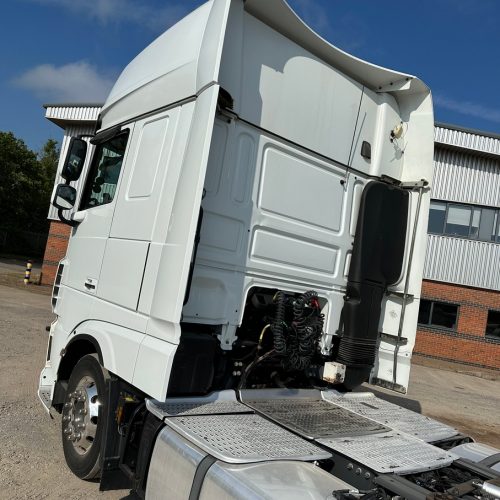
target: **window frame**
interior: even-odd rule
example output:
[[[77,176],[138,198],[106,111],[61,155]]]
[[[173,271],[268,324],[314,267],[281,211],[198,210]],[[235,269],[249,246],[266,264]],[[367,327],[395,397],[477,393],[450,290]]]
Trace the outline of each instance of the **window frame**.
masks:
[[[422,301],[430,302],[429,321],[428,323],[421,323],[417,316],[417,324],[424,327],[436,329],[440,329],[453,332],[457,332],[460,313],[460,304],[452,302],[445,301],[433,299],[421,298],[419,305],[419,312]],[[436,303],[442,304],[450,306],[456,306],[457,309],[456,314],[456,318],[454,327],[448,327],[440,325],[433,324],[432,320],[435,302]]]
[[[468,205],[461,203],[447,203],[445,219],[443,231],[443,235],[453,237],[469,239],[474,239],[470,237],[472,224],[474,205]],[[450,206],[453,208],[463,208],[468,209],[470,213],[469,218],[469,223],[467,227],[468,234],[467,236],[456,234],[451,234],[446,232],[446,226],[449,225],[448,221],[448,217]]]
[[[111,204],[117,198],[113,195],[113,199],[107,202],[92,206],[83,207],[84,201],[87,197],[88,190],[90,189],[89,180],[95,169],[97,169],[96,163],[98,158],[97,153],[102,145],[122,135],[126,135],[126,139],[125,148],[123,154],[122,163],[116,185],[115,196],[118,189],[124,170],[123,166],[129,146],[130,136],[131,131],[130,128],[123,128],[111,137],[107,137],[103,140],[94,145],[94,148],[92,152],[92,157],[87,170],[85,181],[83,184],[80,198],[78,206],[78,211],[85,211]]]
[[[442,225],[441,232],[437,233],[436,232],[428,231],[429,235],[430,234],[444,235],[444,230],[445,228],[448,211],[448,203],[444,201],[436,200],[432,200],[432,198],[430,202],[432,205],[433,201],[435,203],[443,204],[445,207],[444,214],[444,219]],[[431,211],[430,205],[429,206],[429,215]]]
[[[473,241],[480,241],[486,243],[500,244],[500,237],[499,233],[500,229],[500,209],[496,207],[447,201],[435,199],[431,199],[431,203],[440,204],[445,205],[445,212],[443,224],[440,232],[432,231],[428,229],[428,234],[429,234],[454,238],[467,239]],[[445,232],[447,224],[448,216],[450,207],[462,207],[470,209],[471,213],[468,228],[468,235],[464,236],[456,234],[450,234]],[[496,215],[496,219],[491,236],[495,236],[496,238],[487,240],[481,239],[479,237],[482,216],[485,209],[489,210],[493,210]],[[474,211],[479,209],[480,213],[478,230],[476,236],[471,236],[472,226],[474,218]],[[429,215],[431,211],[431,209],[429,205]]]
[[[493,230],[493,234],[495,235],[495,240],[491,242],[494,243],[500,243],[500,209],[496,209],[496,219]]]
[[[490,312],[494,312],[500,314],[500,310],[496,309],[488,309],[487,319],[485,329],[485,338],[489,340],[500,342],[500,335],[492,335],[487,333],[488,321],[488,317]]]

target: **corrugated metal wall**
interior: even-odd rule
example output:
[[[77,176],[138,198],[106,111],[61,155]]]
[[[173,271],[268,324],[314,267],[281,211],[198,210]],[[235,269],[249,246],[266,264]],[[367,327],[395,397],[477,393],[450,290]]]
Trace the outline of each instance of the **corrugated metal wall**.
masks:
[[[47,105],[45,117],[52,120],[83,122],[96,122],[101,108],[100,106],[72,106],[68,105],[68,106]]]
[[[492,206],[496,207],[500,205],[500,160],[474,156],[472,152],[468,153],[443,149],[436,145],[434,160],[435,167],[432,194],[432,198],[442,200]]]
[[[488,136],[471,131],[449,128],[437,125],[435,128],[435,139],[436,145],[440,144],[473,150],[473,151],[493,154],[500,155],[500,137],[496,136]]]
[[[435,129],[435,167],[432,194],[433,199],[495,207],[500,207],[500,139],[496,137],[487,137],[470,131],[449,129],[438,125]],[[496,290],[500,290],[500,245],[498,244],[440,235],[428,235],[428,239],[424,278],[434,280]]]
[[[439,281],[495,290],[500,290],[500,245],[491,243],[430,234],[428,238],[427,250],[424,271],[424,278]]]

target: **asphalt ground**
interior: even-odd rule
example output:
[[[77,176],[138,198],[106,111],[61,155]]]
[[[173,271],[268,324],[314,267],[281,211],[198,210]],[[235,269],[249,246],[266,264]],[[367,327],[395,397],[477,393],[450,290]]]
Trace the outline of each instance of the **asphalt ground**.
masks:
[[[36,396],[39,374],[45,360],[47,337],[45,327],[53,318],[50,308],[50,296],[33,292],[38,287],[19,288],[0,285],[0,499],[120,499],[128,495],[127,490],[99,493],[98,483],[80,481],[66,468],[62,451],[60,432],[60,418],[51,420]],[[409,394],[403,396],[370,387],[374,392],[388,400],[443,421],[478,440],[500,448],[500,382],[423,366],[413,365]]]

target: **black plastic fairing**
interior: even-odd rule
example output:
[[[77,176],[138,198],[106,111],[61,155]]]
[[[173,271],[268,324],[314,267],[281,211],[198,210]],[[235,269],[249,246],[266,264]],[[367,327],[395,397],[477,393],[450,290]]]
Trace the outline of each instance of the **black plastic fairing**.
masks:
[[[365,188],[362,194],[354,241],[344,306],[342,312],[341,326],[342,336],[339,346],[338,360],[347,366],[345,382],[346,389],[352,389],[367,380],[374,365],[377,349],[379,323],[383,296],[388,286],[397,282],[401,275],[404,258],[408,216],[409,196],[408,192],[395,186],[378,181],[371,181]]]

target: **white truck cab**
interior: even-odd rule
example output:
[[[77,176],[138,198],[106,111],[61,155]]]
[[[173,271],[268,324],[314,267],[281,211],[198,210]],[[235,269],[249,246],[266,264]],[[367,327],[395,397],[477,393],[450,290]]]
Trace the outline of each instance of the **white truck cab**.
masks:
[[[446,449],[469,439],[434,421],[418,423],[439,432],[410,436],[393,420],[379,423],[380,411],[411,419],[404,410],[354,399],[352,391],[366,381],[404,393],[407,388],[418,313],[432,172],[433,116],[430,91],[418,78],[364,62],[332,46],[308,28],[282,0],[210,0],[160,36],[123,70],[103,107],[95,136],[72,139],[53,200],[61,219],[73,227],[67,254],[60,264],[53,292],[54,322],[51,326],[47,362],[41,374],[39,395],[46,406],[62,413],[63,447],[69,467],[82,479],[101,475],[101,489],[124,481],[139,495],[154,498],[324,498],[335,491],[380,490],[400,495],[414,487],[375,482],[388,472],[413,473],[452,465],[457,458]],[[413,458],[394,458],[395,448],[415,451]],[[377,458],[362,462],[367,448],[375,449]],[[362,406],[380,408],[376,415],[364,415]],[[85,176],[81,194],[70,184]],[[394,443],[394,449],[380,448],[381,438]],[[477,481],[491,480],[483,470]],[[428,443],[436,441],[448,443],[438,448]]]

